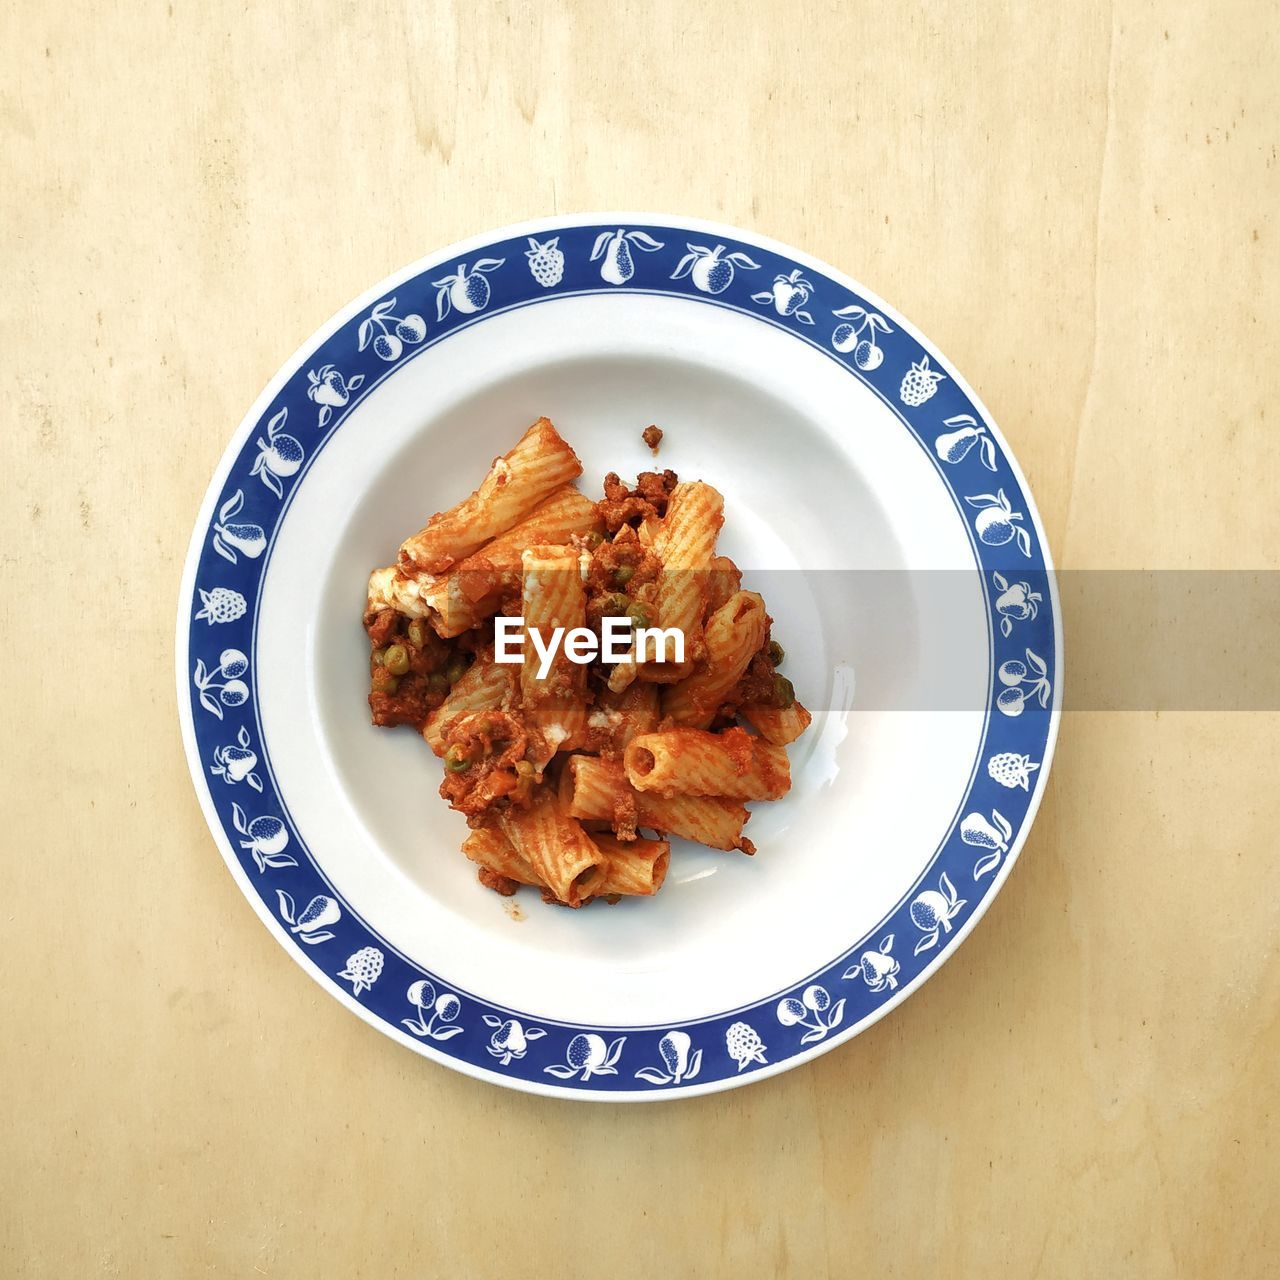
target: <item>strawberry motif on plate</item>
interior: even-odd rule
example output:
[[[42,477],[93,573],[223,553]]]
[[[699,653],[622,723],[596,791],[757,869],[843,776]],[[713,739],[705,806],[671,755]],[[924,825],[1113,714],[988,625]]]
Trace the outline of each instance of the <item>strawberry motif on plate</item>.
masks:
[[[1015,621],[1035,620],[1043,598],[1041,593],[1034,590],[1030,583],[1024,581],[1012,584],[998,571],[992,571],[992,582],[999,594],[995,604],[996,611],[1000,616],[1000,631],[1006,638],[1011,634]]]
[[[777,275],[770,290],[759,292],[752,295],[752,301],[762,305],[772,305],[777,315],[784,317],[793,317],[802,324],[811,326],[814,322],[812,316],[805,308],[814,289],[813,283],[802,276],[800,267],[789,273]]]
[[[318,370],[312,370],[307,373],[308,384],[307,395],[319,408],[317,423],[318,427],[324,427],[331,418],[334,409],[346,407],[350,401],[351,393],[363,385],[365,375],[356,375],[347,380],[333,364],[325,364]],[[426,332],[420,317],[413,316],[397,325],[398,329],[409,330],[417,334],[413,341],[420,341]],[[418,322],[421,328],[410,326],[409,320]]]
[[[230,786],[246,781],[252,789],[261,794],[263,790],[262,781],[255,771],[258,761],[257,755],[250,746],[250,737],[246,728],[241,725],[234,745],[223,745],[214,749],[210,773],[220,778]]]
[[[842,978],[846,980],[861,976],[872,993],[897,989],[897,975],[900,970],[900,963],[891,955],[895,938],[890,932],[881,940],[878,949],[864,951],[857,964],[844,971]]]

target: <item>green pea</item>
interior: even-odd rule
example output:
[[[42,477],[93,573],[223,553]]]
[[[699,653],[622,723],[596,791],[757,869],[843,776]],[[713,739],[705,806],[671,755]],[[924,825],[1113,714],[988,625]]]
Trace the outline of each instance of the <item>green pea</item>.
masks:
[[[643,602],[635,602],[627,609],[626,614],[636,627],[648,627],[651,623],[651,614],[649,609]]]
[[[593,550],[599,547],[604,542],[604,538],[602,534],[596,531],[590,531],[582,537],[587,548]]]
[[[456,683],[465,673],[468,668],[464,659],[459,655],[455,655],[449,661],[445,669],[445,677],[450,684]]]
[[[396,644],[387,648],[384,658],[383,664],[392,675],[402,676],[408,673],[410,662],[408,651],[404,645]]]
[[[769,662],[775,667],[781,665],[785,658],[785,650],[778,642],[771,640],[767,648],[767,654]]]
[[[375,676],[372,680],[371,685],[373,692],[388,694],[397,693],[399,682],[398,678],[392,675],[385,676]]]
[[[455,773],[463,772],[470,767],[471,762],[465,751],[456,745],[449,747],[445,757],[445,765],[448,770]]]
[[[792,706],[795,700],[794,688],[792,682],[785,677],[780,675],[775,677],[774,686],[775,701],[781,709],[786,709]]]
[[[431,673],[427,680],[428,688],[431,692],[440,693],[447,691],[449,684],[448,678],[444,672],[437,671]]]
[[[408,630],[408,637],[412,645],[419,650],[427,644],[427,626],[421,619],[415,619],[410,624]]]
[[[536,771],[534,766],[530,761],[524,760],[520,760],[515,763],[515,770],[518,776],[522,778],[533,778]]]
[[[633,566],[628,564],[621,564],[614,570],[613,579],[616,585],[621,588],[627,586],[634,576],[635,570]]]
[[[626,616],[633,603],[629,596],[619,593],[613,593],[603,598],[601,604],[602,616],[613,616],[617,617]]]

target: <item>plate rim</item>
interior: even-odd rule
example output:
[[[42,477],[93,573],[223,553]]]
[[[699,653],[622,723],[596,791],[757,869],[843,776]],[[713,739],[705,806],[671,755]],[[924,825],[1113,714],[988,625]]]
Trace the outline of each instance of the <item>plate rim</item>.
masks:
[[[607,210],[548,215],[486,230],[431,251],[379,281],[335,313],[302,341],[265,385],[226,444],[197,511],[179,585],[175,643],[175,670],[181,737],[193,786],[208,828],[241,893],[284,950],[322,988],[375,1029],[433,1061],[479,1080],[543,1096],[603,1102],[644,1102],[683,1099],[739,1087],[803,1065],[861,1034],[909,997],[954,955],[1003,889],[1035,823],[1052,768],[1061,720],[1065,661],[1061,605],[1055,566],[1040,512],[1026,476],[990,410],[959,371],[917,327],[869,287],[824,260],[753,230],[676,213]],[[224,484],[267,409],[327,341],[392,290],[434,268],[501,241],[602,224],[656,226],[749,244],[822,274],[881,311],[938,363],[993,435],[1026,503],[1024,514],[1035,532],[1052,613],[1054,680],[1042,758],[1021,826],[987,887],[934,960],[858,1020],[816,1043],[744,1073],[660,1088],[593,1089],[509,1075],[443,1051],[398,1029],[365,1005],[318,965],[306,963],[305,952],[270,910],[231,845],[215,806],[197,744],[190,690],[190,602],[194,599],[202,550]],[[704,1019],[685,1019],[675,1025],[688,1025]]]

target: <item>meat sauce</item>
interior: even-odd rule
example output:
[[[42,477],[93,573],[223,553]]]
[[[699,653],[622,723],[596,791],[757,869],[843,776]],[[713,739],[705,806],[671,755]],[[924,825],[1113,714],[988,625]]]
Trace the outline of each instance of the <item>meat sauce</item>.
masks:
[[[517,712],[488,711],[461,718],[449,727],[445,735],[445,774],[439,794],[474,827],[486,825],[491,810],[512,805],[528,807],[534,786],[541,781],[541,774],[528,757],[545,757],[545,748],[540,737]]]
[[[371,645],[370,664],[371,689],[368,700],[374,725],[385,727],[408,725],[420,730],[431,712],[444,701],[451,683],[464,672],[471,659],[470,640],[444,641],[423,621],[410,619],[392,609],[382,609],[365,618],[365,628]],[[387,664],[402,655],[387,656],[395,649],[403,650],[403,670],[394,670]]]
[[[597,510],[610,534],[614,534],[625,524],[637,525],[647,518],[660,518],[665,515],[670,494],[679,481],[675,471],[665,470],[661,473],[651,472],[640,473],[634,488],[627,487],[616,473],[609,473],[604,480],[604,499],[597,504]]]
[[[369,704],[375,726],[409,725],[420,731],[431,713],[445,701],[450,688],[467,669],[478,646],[491,639],[490,625],[451,640],[441,639],[425,620],[408,618],[389,608],[365,616],[365,627],[371,647]],[[445,734],[445,773],[439,794],[474,827],[490,825],[504,807],[525,807],[544,777],[538,763],[550,755],[541,736],[515,708],[464,717],[449,726]],[[641,540],[639,529],[646,522],[663,518],[678,477],[674,471],[640,473],[634,486],[626,486],[615,473],[608,474],[597,510],[612,539],[593,546],[585,582],[587,625],[599,631],[602,617],[629,615],[640,625],[653,625],[661,559]],[[718,711],[713,729],[732,724],[739,708],[745,704],[789,705],[789,684],[776,673],[767,630],[764,643]],[[621,754],[615,738],[623,715],[588,727],[584,747],[609,759]],[[635,806],[624,796],[612,825],[622,839],[635,838]],[[590,712],[594,691],[608,681],[608,667],[594,663],[585,694]],[[514,892],[517,885],[496,873],[481,871],[481,881],[505,896]],[[521,604],[518,586],[501,601],[498,613],[517,617]]]

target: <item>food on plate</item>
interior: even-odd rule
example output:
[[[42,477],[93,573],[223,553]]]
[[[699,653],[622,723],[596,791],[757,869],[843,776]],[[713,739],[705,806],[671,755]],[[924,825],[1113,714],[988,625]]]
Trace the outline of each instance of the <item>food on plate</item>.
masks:
[[[506,896],[531,885],[548,901],[578,908],[591,900],[654,895],[670,868],[672,835],[726,851],[756,852],[745,832],[748,802],[778,801],[792,785],[786,746],[802,734],[812,719],[778,669],[784,659],[761,595],[743,587],[740,569],[715,549],[724,518],[723,495],[704,481],[681,481],[672,470],[640,473],[633,485],[607,474],[601,500],[592,501],[573,486],[583,467],[548,419],[540,417],[491,468],[472,495],[431,518],[401,545],[396,563],[372,571],[363,622],[370,642],[370,710],[375,726],[412,725],[444,765],[440,794],[472,828],[462,847],[484,885]],[[643,434],[655,452],[661,434],[655,426]]]

